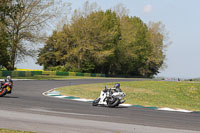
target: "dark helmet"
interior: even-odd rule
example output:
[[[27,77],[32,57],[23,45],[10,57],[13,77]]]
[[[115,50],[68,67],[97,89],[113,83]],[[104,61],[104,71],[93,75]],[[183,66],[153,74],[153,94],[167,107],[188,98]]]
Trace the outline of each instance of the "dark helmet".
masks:
[[[120,84],[118,83],[117,83],[113,86],[116,88],[120,88]]]

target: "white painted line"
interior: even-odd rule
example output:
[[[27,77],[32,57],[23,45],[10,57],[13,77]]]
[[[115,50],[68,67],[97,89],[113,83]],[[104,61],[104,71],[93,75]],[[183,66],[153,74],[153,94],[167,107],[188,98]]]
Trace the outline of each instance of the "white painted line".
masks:
[[[93,101],[95,100],[87,99],[72,99],[76,101],[81,101],[86,102]]]
[[[158,108],[157,110],[170,111],[185,112],[194,112],[192,111],[181,109],[177,109],[165,108]]]
[[[60,94],[60,92],[56,91],[53,91],[49,92],[49,94]]]
[[[175,111],[184,112],[194,112],[192,111],[182,109],[178,109]]]
[[[63,98],[67,96],[65,96],[54,96],[57,98]]]
[[[61,95],[59,94],[54,93],[56,94],[53,93],[49,93],[46,95],[51,96],[52,96]]]
[[[49,94],[49,93],[46,95],[51,96],[53,96],[58,94]]]
[[[120,104],[120,106],[122,106],[129,107],[133,105],[129,104]]]
[[[157,110],[170,111],[174,111],[174,109],[168,108],[158,108]]]
[[[52,96],[56,98],[66,98],[71,96],[61,96],[63,95],[59,96],[55,96],[58,95],[60,95],[60,92],[54,90],[57,88],[53,88],[55,89],[52,89],[43,93],[41,93],[45,96]],[[156,110],[169,111],[183,112],[187,113],[194,112],[192,111],[182,109],[178,109],[164,108],[159,108]],[[91,102],[95,100],[90,99],[83,99],[79,98],[75,98],[73,99],[68,99],[71,100],[79,101],[86,102]],[[119,106],[130,107],[134,105],[128,104],[120,104]]]

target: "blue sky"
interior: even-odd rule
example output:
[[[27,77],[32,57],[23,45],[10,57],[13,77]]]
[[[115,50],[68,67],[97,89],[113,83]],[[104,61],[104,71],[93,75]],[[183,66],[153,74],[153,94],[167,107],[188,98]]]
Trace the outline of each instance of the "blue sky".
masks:
[[[166,26],[166,29],[169,33],[169,41],[172,42],[167,49],[166,53],[167,57],[166,61],[167,67],[163,70],[161,72],[158,76],[170,77],[189,78],[193,78],[200,77],[200,63],[199,59],[200,55],[200,10],[199,6],[200,4],[200,0],[89,0],[90,3],[95,2],[104,10],[112,8],[116,5],[120,3],[124,5],[129,11],[129,16],[138,16],[147,24],[150,20],[155,22],[160,21]],[[18,68],[43,69],[39,65],[34,64],[32,59],[27,59],[27,61],[17,65]],[[85,0],[65,0],[72,4],[72,9],[81,8]]]

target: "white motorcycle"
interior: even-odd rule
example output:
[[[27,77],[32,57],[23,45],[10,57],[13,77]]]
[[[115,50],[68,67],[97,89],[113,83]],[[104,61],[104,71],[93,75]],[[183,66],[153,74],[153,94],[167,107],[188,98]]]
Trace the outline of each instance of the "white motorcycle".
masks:
[[[93,101],[92,105],[94,106],[103,105],[110,107],[115,107],[120,105],[118,104],[121,104],[125,102],[124,98],[126,95],[120,88],[120,84],[118,83],[116,83],[114,87],[115,88],[107,88],[107,86],[105,86],[105,89],[101,91],[100,97]]]

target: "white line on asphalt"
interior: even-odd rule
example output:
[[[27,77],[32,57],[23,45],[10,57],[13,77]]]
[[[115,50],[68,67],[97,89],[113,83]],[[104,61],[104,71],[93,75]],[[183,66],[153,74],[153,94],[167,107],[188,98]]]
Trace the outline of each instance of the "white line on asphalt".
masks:
[[[55,91],[56,87],[55,89],[52,89],[43,93],[44,96],[52,96],[56,98],[64,98],[69,96],[54,96],[60,94],[58,91]],[[166,111],[170,111],[181,112],[190,113],[194,111],[192,111],[182,109],[178,109],[164,108],[157,108],[157,110]],[[73,98],[75,99],[71,99],[71,100],[80,101],[87,102],[94,101],[90,99],[89,99]],[[133,105],[129,104],[120,104],[120,106],[122,106],[129,107]]]
[[[189,112],[187,113],[192,112],[194,111],[192,111],[181,109],[177,109],[165,108],[158,108],[157,110],[170,111],[185,112]]]

